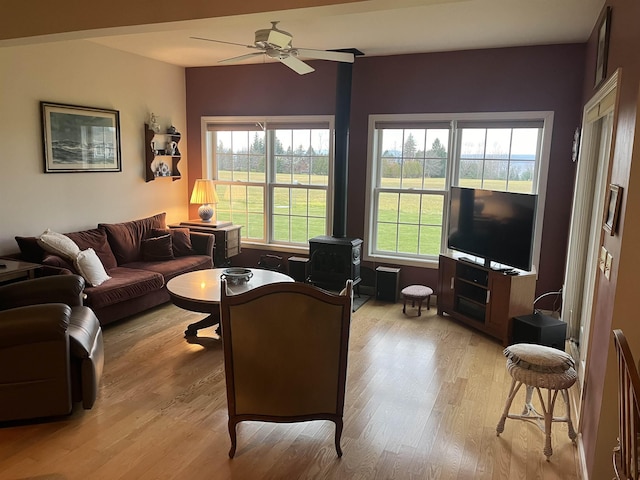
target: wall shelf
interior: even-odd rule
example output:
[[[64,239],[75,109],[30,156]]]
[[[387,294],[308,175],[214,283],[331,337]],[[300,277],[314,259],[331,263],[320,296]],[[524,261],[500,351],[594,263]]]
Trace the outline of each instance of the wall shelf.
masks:
[[[178,167],[181,157],[178,145],[181,139],[181,133],[157,133],[151,129],[148,124],[145,124],[145,177],[146,183],[161,178],[170,178],[174,181],[182,178]]]

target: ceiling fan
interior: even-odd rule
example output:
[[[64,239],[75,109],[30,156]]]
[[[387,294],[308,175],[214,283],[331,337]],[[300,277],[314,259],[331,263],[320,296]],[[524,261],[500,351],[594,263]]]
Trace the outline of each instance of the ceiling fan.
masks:
[[[236,63],[260,55],[265,55],[278,60],[296,72],[301,75],[312,72],[316,70],[297,57],[303,57],[313,59],[318,59],[352,63],[354,62],[354,53],[297,48],[292,47],[292,40],[293,36],[289,33],[277,28],[278,21],[273,21],[271,29],[263,29],[255,31],[255,41],[253,45],[247,45],[231,42],[198,37],[190,37],[194,39],[227,44],[243,46],[260,51],[222,60],[218,63]]]

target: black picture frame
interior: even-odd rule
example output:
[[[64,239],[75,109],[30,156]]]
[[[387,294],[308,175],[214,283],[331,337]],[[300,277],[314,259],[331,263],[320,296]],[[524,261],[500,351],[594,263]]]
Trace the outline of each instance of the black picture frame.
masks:
[[[609,184],[605,206],[603,229],[608,232],[611,236],[615,235],[617,228],[618,220],[620,212],[621,199],[623,191],[623,188],[614,184]]]
[[[117,110],[63,104],[40,101],[43,138],[44,156],[44,173],[111,172],[120,172],[122,168],[121,163],[120,129],[119,114]]]
[[[611,7],[607,6],[603,11],[600,16],[597,23],[597,46],[595,72],[595,88],[598,88],[605,79],[607,74],[607,65],[610,33],[611,11]]]

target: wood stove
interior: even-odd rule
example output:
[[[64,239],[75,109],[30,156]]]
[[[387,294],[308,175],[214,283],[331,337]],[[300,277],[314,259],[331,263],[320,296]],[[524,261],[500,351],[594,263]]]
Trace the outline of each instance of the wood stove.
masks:
[[[353,280],[354,286],[360,283],[361,251],[363,240],[356,238],[349,238],[330,236],[318,236],[309,240],[310,269],[309,282],[322,288],[333,290],[340,290],[345,286],[345,282],[349,279]]]
[[[318,236],[309,240],[310,270],[308,281],[313,284],[325,289],[336,290],[342,289],[348,279],[352,279],[355,287],[361,282],[360,272],[361,254],[363,241],[358,238],[346,238],[348,152],[352,73],[352,63],[340,63],[337,68],[335,129],[335,166],[333,236]],[[360,51],[353,49],[345,50],[357,56],[362,55]]]

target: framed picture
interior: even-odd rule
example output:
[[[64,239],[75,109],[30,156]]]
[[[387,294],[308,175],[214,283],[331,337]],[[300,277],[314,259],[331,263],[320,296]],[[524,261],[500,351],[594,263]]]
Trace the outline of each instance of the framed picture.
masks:
[[[611,7],[607,6],[598,20],[597,27],[597,32],[598,36],[597,41],[597,50],[595,74],[595,89],[605,80],[607,72],[607,62],[609,43],[611,12]]]
[[[41,102],[41,108],[44,150],[44,173],[95,172],[121,172],[120,128],[119,123],[119,112],[114,110]]]
[[[620,207],[623,188],[617,185],[611,184],[610,183],[605,204],[605,217],[603,227],[605,231],[609,232],[610,235],[615,235],[620,211]]]

